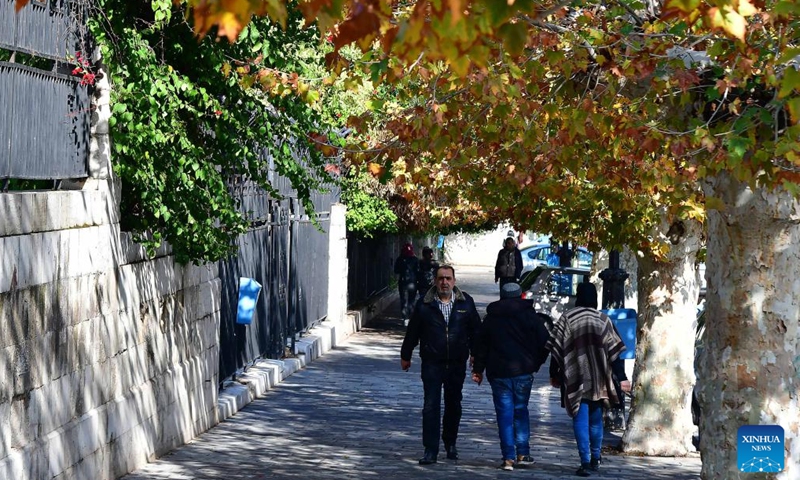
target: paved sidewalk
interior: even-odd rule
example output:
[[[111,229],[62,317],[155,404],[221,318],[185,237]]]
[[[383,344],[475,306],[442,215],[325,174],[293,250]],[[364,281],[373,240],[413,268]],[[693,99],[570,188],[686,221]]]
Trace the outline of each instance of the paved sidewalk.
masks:
[[[439,464],[425,467],[416,464],[422,452],[421,437],[422,388],[416,349],[410,373],[400,371],[399,350],[404,328],[397,312],[390,311],[353,337],[342,347],[330,352],[295,374],[232,417],[189,444],[124,478],[128,480],[173,479],[209,479],[334,478],[340,479],[461,478],[521,478],[550,479],[573,478],[578,461],[570,420],[559,404],[558,392],[548,385],[545,368],[536,376],[530,404],[532,454],[538,463],[534,466],[509,472],[498,471],[500,452],[490,388],[486,382],[480,387],[469,381],[464,386],[464,414],[458,443],[461,461],[447,461],[441,451]],[[685,458],[633,457],[605,454],[601,473],[591,478],[646,480],[700,479],[700,456]],[[457,283],[475,298],[480,310],[497,297],[490,269],[457,269]],[[613,445],[619,438],[607,432],[606,443]]]

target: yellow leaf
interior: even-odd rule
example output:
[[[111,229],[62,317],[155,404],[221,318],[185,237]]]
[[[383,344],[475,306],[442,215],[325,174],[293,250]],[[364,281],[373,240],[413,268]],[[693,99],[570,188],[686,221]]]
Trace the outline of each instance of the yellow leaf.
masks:
[[[744,17],[737,12],[732,10],[728,5],[721,9],[717,7],[709,9],[708,14],[709,22],[713,28],[721,29],[729,35],[738,39],[743,42],[745,41],[746,27],[746,21]]]
[[[796,97],[787,101],[787,105],[789,110],[792,122],[796,124],[800,121],[800,97]]]
[[[664,5],[664,10],[676,10],[680,11],[684,13],[689,13],[693,11],[698,8],[700,4],[700,0],[668,0]]]
[[[382,175],[384,171],[384,167],[379,164],[372,162],[371,161],[368,165],[368,170],[373,176],[377,177]]]
[[[235,42],[240,31],[244,28],[244,24],[240,22],[236,15],[230,12],[225,12],[212,17],[212,22],[218,26],[218,35],[227,37],[231,43]]]
[[[739,4],[737,9],[740,15],[744,17],[752,16],[759,12],[758,8],[753,5],[749,0],[739,0]]]
[[[800,73],[794,67],[790,66],[784,70],[784,74],[781,82],[781,86],[777,96],[780,98],[784,98],[800,87]]]

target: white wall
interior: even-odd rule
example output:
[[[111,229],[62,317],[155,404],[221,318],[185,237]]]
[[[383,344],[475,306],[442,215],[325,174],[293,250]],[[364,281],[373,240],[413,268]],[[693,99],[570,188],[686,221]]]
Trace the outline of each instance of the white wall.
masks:
[[[17,480],[63,478],[111,479],[117,477],[186,442],[217,422],[218,348],[220,286],[216,266],[178,266],[166,248],[151,259],[119,229],[116,189],[108,180],[89,180],[82,191],[4,193],[0,197],[0,319],[0,478]]]
[[[445,239],[445,261],[454,265],[473,266],[485,266],[493,268],[496,262],[498,251],[503,248],[503,243],[508,231],[513,229],[508,226],[502,226],[492,231],[478,234],[455,234],[447,235]]]

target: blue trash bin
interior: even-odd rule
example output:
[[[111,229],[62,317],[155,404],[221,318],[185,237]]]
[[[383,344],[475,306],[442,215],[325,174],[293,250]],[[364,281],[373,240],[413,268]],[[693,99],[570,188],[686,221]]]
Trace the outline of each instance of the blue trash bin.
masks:
[[[237,323],[246,325],[251,323],[253,318],[255,309],[260,291],[262,287],[256,280],[249,278],[241,277],[239,283],[239,294],[237,318]]]
[[[637,323],[637,312],[633,309],[607,309],[601,311],[610,317],[618,331],[627,349],[619,356],[624,359],[635,359]]]

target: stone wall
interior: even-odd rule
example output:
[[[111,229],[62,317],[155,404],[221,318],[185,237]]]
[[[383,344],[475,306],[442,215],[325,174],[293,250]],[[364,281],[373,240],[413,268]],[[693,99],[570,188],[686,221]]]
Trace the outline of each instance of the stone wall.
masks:
[[[178,446],[217,423],[219,301],[220,287],[216,266],[178,266],[166,248],[151,258],[125,234],[120,232],[115,187],[112,181],[89,179],[81,190],[0,194],[0,409],[0,479],[109,479],[117,477]]]

